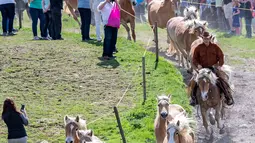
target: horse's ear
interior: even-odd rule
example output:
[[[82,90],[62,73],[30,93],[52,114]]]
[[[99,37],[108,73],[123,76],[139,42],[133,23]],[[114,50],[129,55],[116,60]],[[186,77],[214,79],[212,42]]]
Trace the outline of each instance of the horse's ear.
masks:
[[[202,24],[205,26],[209,25],[208,24],[206,21]]]
[[[197,24],[195,20],[194,21],[195,26]]]
[[[77,122],[79,122],[80,118],[78,115],[75,120]]]
[[[178,119],[177,124],[177,126],[180,126],[180,121]]]
[[[189,10],[186,6],[186,10],[188,13]]]
[[[91,136],[92,138],[93,134],[93,131],[91,130],[90,129],[87,135]]]
[[[172,95],[170,94],[168,94],[169,101],[170,103]]]
[[[207,74],[210,74],[211,72],[212,71],[208,71]]]
[[[197,12],[199,10],[197,9],[194,11]]]

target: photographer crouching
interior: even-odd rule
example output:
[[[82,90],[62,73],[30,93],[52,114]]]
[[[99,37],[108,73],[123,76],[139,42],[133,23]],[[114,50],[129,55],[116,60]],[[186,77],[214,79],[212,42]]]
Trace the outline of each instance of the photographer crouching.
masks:
[[[97,8],[99,12],[101,12],[102,17],[104,26],[104,30],[105,34],[104,35],[103,51],[103,55],[102,56],[104,60],[108,60],[112,58],[114,58],[113,53],[115,50],[116,52],[116,46],[118,29],[120,25],[120,6],[118,2],[114,0],[105,0],[99,4]]]
[[[20,111],[18,111],[15,104],[13,100],[9,98],[5,98],[7,99],[4,102],[3,107],[2,118],[6,124],[8,128],[8,143],[27,143],[27,136],[26,131],[24,127],[24,125],[28,125],[28,120],[27,115],[25,110],[25,106],[23,104]]]

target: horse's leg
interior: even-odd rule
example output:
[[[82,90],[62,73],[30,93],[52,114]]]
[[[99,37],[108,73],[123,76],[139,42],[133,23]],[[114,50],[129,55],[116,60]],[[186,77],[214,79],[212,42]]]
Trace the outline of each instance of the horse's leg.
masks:
[[[221,119],[224,120],[225,116],[225,109],[224,102],[222,100],[222,104],[221,115]]]
[[[131,19],[130,25],[132,34],[132,39],[133,37],[134,42],[136,42],[136,38],[135,29],[135,21],[134,17],[132,21]]]
[[[18,10],[18,14],[19,24],[19,29],[23,28],[22,27],[22,12],[19,8]]]
[[[68,8],[71,13],[71,14],[75,21],[77,21],[77,22],[79,25],[80,27],[81,24],[77,17],[77,16],[74,11],[74,10],[71,6],[71,5],[66,3]]]
[[[126,30],[128,34],[128,35],[127,39],[130,40],[131,40],[130,31],[130,29],[127,24],[124,20],[121,20],[121,24],[123,25]]]
[[[202,107],[200,107],[201,109],[202,118],[203,122],[203,126],[205,127],[207,135],[210,135],[210,132],[208,128],[207,117],[206,109],[205,109]]]
[[[220,113],[222,108],[222,102],[221,102],[217,105],[216,109],[215,116],[217,124],[217,128],[221,129],[220,130],[220,132],[218,133],[223,134],[225,133],[224,125],[221,123]]]
[[[211,125],[215,125],[215,118],[212,112],[213,109],[211,107],[209,114],[209,120],[211,124]]]
[[[197,105],[196,108],[197,112],[197,116],[196,117],[200,119],[199,110],[200,105]]]

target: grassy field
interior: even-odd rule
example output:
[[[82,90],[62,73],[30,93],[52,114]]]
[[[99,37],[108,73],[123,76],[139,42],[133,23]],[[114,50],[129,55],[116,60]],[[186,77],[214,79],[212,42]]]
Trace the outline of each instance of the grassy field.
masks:
[[[0,70],[1,87],[0,90],[0,107],[2,107],[3,100],[7,97],[13,97],[19,109],[21,104],[24,103],[29,117],[29,125],[26,129],[29,137],[28,143],[35,143],[45,140],[51,143],[57,143],[64,142],[65,139],[63,119],[65,115],[69,115],[73,116],[80,115],[87,120],[89,128],[93,130],[95,134],[105,141],[111,143],[116,143],[121,142],[120,136],[112,107],[119,102],[128,87],[128,90],[118,106],[124,131],[128,142],[133,143],[155,142],[153,130],[153,125],[156,112],[156,95],[172,93],[172,102],[180,104],[186,109],[191,112],[186,95],[185,88],[181,74],[172,64],[161,58],[157,70],[154,69],[155,54],[147,52],[146,55],[147,102],[142,106],[142,89],[141,62],[145,49],[142,47],[146,42],[141,39],[136,43],[131,42],[121,37],[125,35],[124,29],[120,29],[117,46],[119,51],[115,60],[105,61],[101,61],[102,45],[97,43],[85,43],[81,42],[81,37],[78,26],[73,20],[65,16],[63,20],[63,37],[66,39],[62,41],[32,41],[31,23],[25,18],[24,28],[18,32],[18,35],[11,37],[0,37]],[[7,129],[2,119],[0,122],[0,143],[6,143]],[[138,25],[138,30],[148,30],[148,26],[142,29],[143,25]],[[92,36],[95,30],[92,26]]]

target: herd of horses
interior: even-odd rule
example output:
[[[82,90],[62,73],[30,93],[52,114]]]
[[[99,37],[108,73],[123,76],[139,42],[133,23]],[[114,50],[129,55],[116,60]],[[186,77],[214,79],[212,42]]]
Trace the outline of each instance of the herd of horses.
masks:
[[[203,41],[201,37],[203,33],[207,28],[207,22],[199,20],[198,10],[195,7],[191,6],[184,9],[184,16],[177,16],[178,6],[178,1],[172,0],[152,0],[148,5],[148,20],[152,28],[157,21],[159,28],[166,28],[169,47],[168,54],[178,56],[179,65],[185,67],[184,61],[186,61],[186,66],[189,72],[194,74],[195,81],[198,85],[196,96],[199,104],[204,126],[206,130],[207,135],[206,137],[210,136],[213,132],[209,130],[207,119],[208,117],[211,124],[214,125],[217,121],[217,126],[221,135],[225,132],[224,124],[222,122],[224,115],[224,96],[221,97],[220,90],[216,84],[217,76],[209,69],[205,68],[197,71],[192,63],[192,59],[196,46],[202,43]],[[158,110],[154,125],[154,129],[157,143],[195,143],[195,137],[193,129],[190,127],[190,123],[195,122],[189,118],[184,108],[176,104],[171,104],[171,96],[166,96],[164,95],[157,98],[158,103],[157,108]],[[99,138],[94,135],[92,130],[88,130],[86,126],[86,121],[78,117],[72,118],[66,116],[65,119],[66,143],[83,143],[88,142],[99,143],[103,142]],[[121,22],[128,34],[127,38],[131,41],[130,27],[126,24],[130,22],[133,41],[136,41],[135,28],[135,14],[133,6],[136,5],[136,0],[119,0],[121,8]],[[77,0],[65,0],[64,11],[68,11],[80,25],[80,23],[77,17]],[[224,74],[225,80],[231,83],[231,68],[225,64],[222,69],[222,74]],[[217,43],[216,35],[211,35],[211,42]],[[19,12],[26,9],[24,8],[19,10]],[[24,0],[15,0],[19,2]]]

